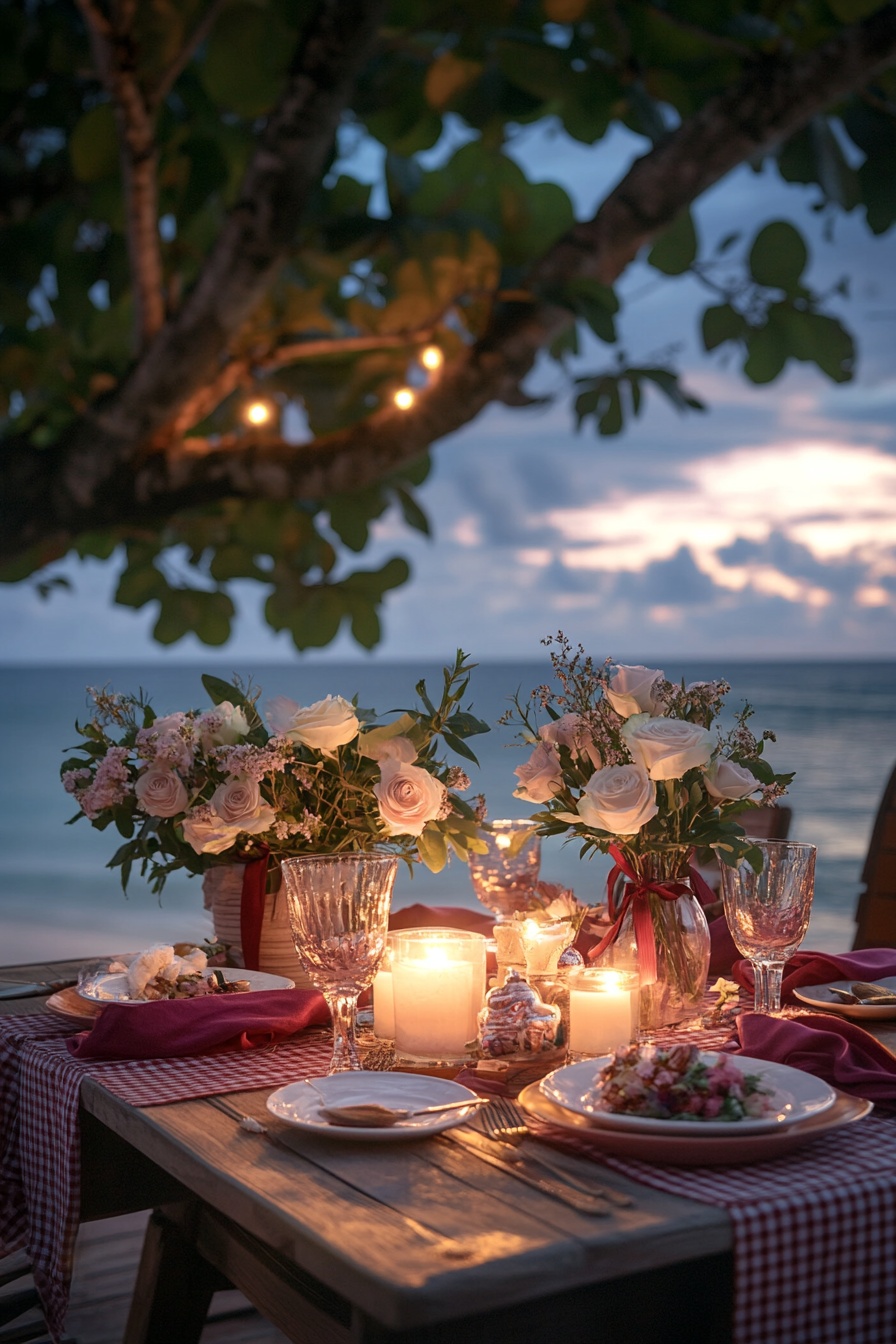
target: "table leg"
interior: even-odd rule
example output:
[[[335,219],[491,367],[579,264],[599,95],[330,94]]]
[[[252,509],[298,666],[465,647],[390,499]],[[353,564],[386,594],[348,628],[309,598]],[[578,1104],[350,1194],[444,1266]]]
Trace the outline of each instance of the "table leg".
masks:
[[[123,1344],[199,1344],[213,1293],[231,1287],[230,1282],[198,1253],[192,1239],[182,1229],[187,1211],[183,1206],[174,1206],[171,1218],[164,1208],[155,1210],[149,1220]]]

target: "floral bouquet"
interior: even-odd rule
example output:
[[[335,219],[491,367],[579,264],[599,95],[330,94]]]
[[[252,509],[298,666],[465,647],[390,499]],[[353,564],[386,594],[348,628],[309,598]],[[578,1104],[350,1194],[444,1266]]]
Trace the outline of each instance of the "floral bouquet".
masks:
[[[465,740],[489,728],[460,707],[472,667],[459,650],[454,666],[445,668],[441,701],[434,706],[422,681],[416,686],[421,705],[381,725],[375,714],[335,694],[306,707],[279,696],[265,706],[266,724],[258,710],[259,691],[205,676],[201,679],[214,705],[206,711],[188,710],[157,718],[146,697],[92,690],[94,713],[88,723],[76,726],[83,744],[62,767],[62,784],[80,805],[74,821],[85,815],[99,830],[113,824],[125,840],[107,865],[119,868],[125,889],[136,862],[157,893],[173,870],[203,873],[214,865],[265,858],[270,890],[279,885],[279,861],[287,856],[387,849],[412,862],[417,856],[434,872],[444,867],[450,849],[461,858],[482,847],[475,808],[457,795],[471,786],[464,769],[446,764],[435,754],[438,737],[456,754],[477,763]]]
[[[690,982],[689,999],[702,992],[708,958],[708,935],[702,935],[706,956],[693,957],[666,932],[673,912],[670,907],[694,889],[706,899],[715,899],[692,864],[694,852],[711,850],[726,865],[737,866],[743,859],[761,868],[761,857],[739,823],[739,817],[782,796],[793,775],[777,774],[763,756],[764,743],[775,740],[770,731],[757,738],[747,724],[754,711],[745,704],[726,733],[715,726],[731,687],[724,681],[672,684],[659,669],[594,662],[562,635],[546,639],[559,688],[541,686],[524,705],[517,696],[502,722],[519,725],[523,739],[534,749],[515,773],[520,783],[514,795],[543,808],[531,817],[543,835],[568,834],[581,838],[583,855],[598,849],[615,860],[606,885],[611,926],[591,956],[598,957],[630,931],[636,946],[642,989],[663,978],[656,954],[662,949],[667,972]],[[545,712],[548,721],[538,724],[538,710]]]

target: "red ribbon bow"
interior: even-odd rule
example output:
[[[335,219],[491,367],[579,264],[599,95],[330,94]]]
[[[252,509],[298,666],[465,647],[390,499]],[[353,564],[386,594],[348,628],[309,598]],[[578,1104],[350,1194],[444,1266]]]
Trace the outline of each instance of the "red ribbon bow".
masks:
[[[652,880],[639,876],[617,845],[609,845],[609,852],[615,863],[607,878],[607,894],[608,912],[613,924],[595,948],[589,952],[589,958],[594,961],[617,939],[625,916],[631,907],[641,986],[647,986],[656,983],[657,971],[655,935],[648,897],[651,893],[663,900],[673,901],[689,891],[694,891],[702,902],[715,900],[714,894],[694,867],[689,867],[689,881],[673,880]],[[616,887],[620,876],[627,878],[621,902],[616,902]]]

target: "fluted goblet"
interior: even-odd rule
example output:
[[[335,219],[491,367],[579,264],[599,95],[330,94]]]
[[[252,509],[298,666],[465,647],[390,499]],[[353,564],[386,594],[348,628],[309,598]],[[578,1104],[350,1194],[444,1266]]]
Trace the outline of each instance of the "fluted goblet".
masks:
[[[487,850],[484,854],[469,853],[468,867],[473,889],[478,900],[500,919],[510,919],[515,912],[532,908],[540,869],[540,839],[532,822],[524,819],[501,819],[483,824],[480,837],[486,842]]]
[[[371,985],[386,947],[391,898],[398,862],[396,856],[373,853],[298,856],[282,862],[290,922],[297,953],[313,984],[324,994],[333,1019],[334,1048],[328,1074],[361,1069],[355,1041],[355,1012],[359,994]]]
[[[762,854],[762,867],[758,872],[744,859],[735,869],[721,864],[721,886],[726,920],[736,946],[751,962],[754,972],[754,1010],[763,1013],[778,1013],[781,1008],[781,987],[784,964],[800,945],[807,930],[814,891],[816,847],[809,843],[778,840],[755,840],[752,845]]]

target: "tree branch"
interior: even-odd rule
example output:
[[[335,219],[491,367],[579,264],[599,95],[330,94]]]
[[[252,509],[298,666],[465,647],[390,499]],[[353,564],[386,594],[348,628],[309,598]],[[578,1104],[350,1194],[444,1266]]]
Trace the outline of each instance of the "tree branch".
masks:
[[[128,249],[134,285],[135,339],[138,352],[161,328],[165,319],[162,260],[158,223],[157,173],[158,162],[153,119],[137,78],[137,56],[132,34],[133,9],[123,6],[115,8],[110,21],[91,0],[76,0],[86,25],[98,74],[111,99],[118,129],[125,206]]]
[[[172,447],[135,461],[134,438],[145,445],[203,383],[217,376],[216,363],[286,249],[302,203],[312,188],[334,129],[349,77],[344,43],[359,41],[358,23],[349,20],[356,0],[331,0],[323,9],[335,27],[313,25],[312,45],[250,168],[241,200],[183,313],[161,333],[125,385],[52,452],[19,460],[11,444],[1,466],[10,482],[26,493],[0,543],[8,556],[40,541],[57,546],[92,527],[156,522],[178,510],[226,497],[315,499],[364,487],[420,457],[432,443],[471,421],[489,401],[510,397],[530,369],[539,350],[570,325],[571,312],[547,299],[500,304],[483,339],[444,368],[438,380],[420,394],[412,412],[382,409],[362,423],[300,447],[248,438],[204,453]],[[590,221],[575,225],[534,267],[528,281],[534,294],[544,294],[581,276],[612,284],[634,257],[684,209],[735,166],[767,151],[896,60],[896,5],[891,4],[811,53],[758,61],[738,83],[711,101],[634,164]],[[339,81],[337,95],[325,83],[325,73]]]
[[[211,0],[211,3],[190,37],[176,57],[163,73],[149,94],[147,100],[148,106],[153,110],[157,109],[165,99],[201,45],[209,36],[219,15],[226,6],[229,0]]]

